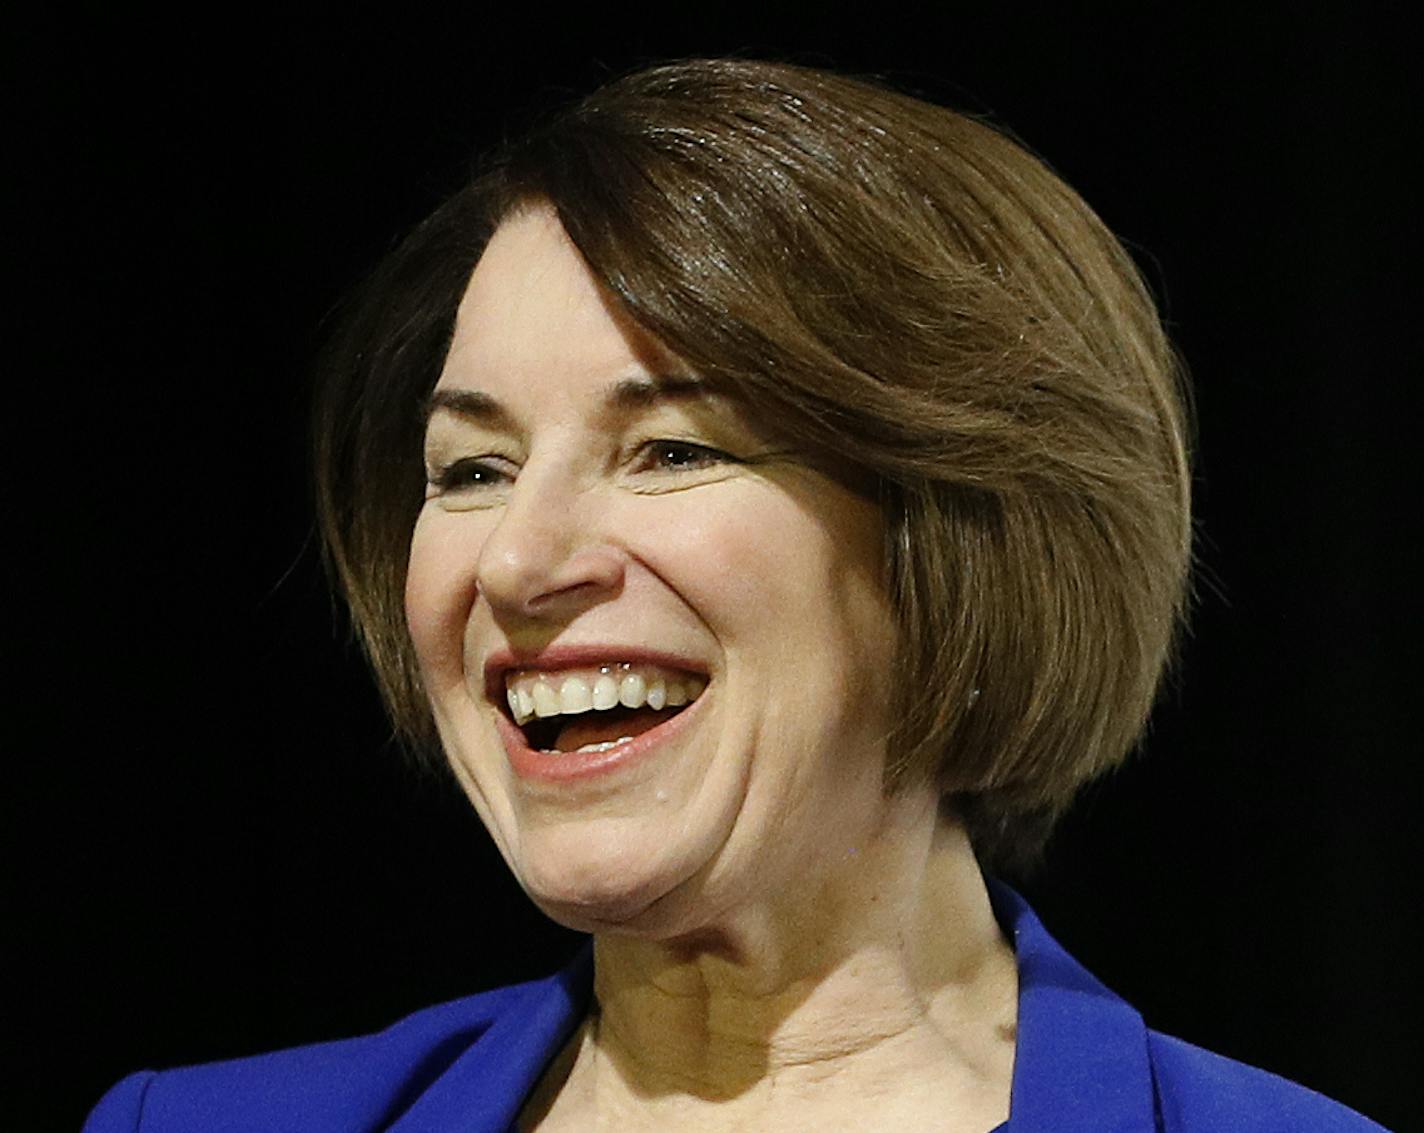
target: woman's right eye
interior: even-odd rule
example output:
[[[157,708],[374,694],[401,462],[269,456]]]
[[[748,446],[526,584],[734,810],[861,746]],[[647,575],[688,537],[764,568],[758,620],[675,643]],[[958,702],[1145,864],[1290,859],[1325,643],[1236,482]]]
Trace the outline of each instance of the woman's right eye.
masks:
[[[465,458],[434,468],[427,473],[428,484],[438,495],[486,489],[504,483],[509,479],[508,474],[493,466],[485,459]]]

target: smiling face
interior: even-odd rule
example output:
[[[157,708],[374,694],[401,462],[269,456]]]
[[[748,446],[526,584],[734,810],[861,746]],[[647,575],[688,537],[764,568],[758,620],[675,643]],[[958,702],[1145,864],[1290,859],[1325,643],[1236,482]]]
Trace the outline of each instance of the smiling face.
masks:
[[[854,851],[885,819],[882,785],[893,618],[884,583],[879,509],[787,454],[735,401],[719,394],[617,312],[549,209],[531,208],[514,214],[495,233],[470,280],[432,405],[425,452],[431,483],[412,538],[406,598],[409,627],[442,740],[458,778],[521,884],[548,914],[572,927],[669,935],[703,928],[748,902],[772,898]]]

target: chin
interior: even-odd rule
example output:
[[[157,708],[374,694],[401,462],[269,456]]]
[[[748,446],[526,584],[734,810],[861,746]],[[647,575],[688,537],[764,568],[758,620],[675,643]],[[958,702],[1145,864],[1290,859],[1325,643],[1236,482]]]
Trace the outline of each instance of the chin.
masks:
[[[586,833],[577,839],[551,839],[535,853],[527,854],[515,870],[522,886],[538,907],[550,918],[573,930],[592,933],[615,930],[639,932],[654,928],[658,908],[697,871],[696,854],[669,855],[665,846],[659,852],[640,849],[635,840],[591,837]],[[559,842],[565,842],[562,853]]]
[[[526,886],[526,890],[539,908],[552,920],[571,930],[588,933],[598,933],[615,930],[638,932],[650,918],[653,909],[671,890],[661,885],[629,885],[624,879],[607,879],[606,884],[593,884],[564,887],[554,891]]]

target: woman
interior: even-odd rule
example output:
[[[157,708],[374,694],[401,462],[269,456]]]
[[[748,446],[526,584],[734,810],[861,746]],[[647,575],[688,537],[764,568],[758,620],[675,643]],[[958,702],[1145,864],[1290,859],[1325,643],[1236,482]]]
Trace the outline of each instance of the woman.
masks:
[[[517,144],[417,230],[380,273],[332,354],[316,430],[319,495],[329,553],[395,717],[416,748],[442,752],[523,888],[554,919],[593,934],[592,952],[552,979],[429,1009],[373,1037],[125,1080],[99,1105],[89,1129],[821,1129],[1028,1130],[1365,1129],[1374,1125],[1303,1089],[1156,1034],[1056,946],[1017,896],[982,873],[1031,860],[1079,786],[1122,759],[1142,729],[1183,615],[1191,545],[1186,410],[1173,354],[1131,261],[1087,207],[1035,159],[984,125],[905,97],[825,73],[760,63],[702,62],[659,68],[613,84]]]

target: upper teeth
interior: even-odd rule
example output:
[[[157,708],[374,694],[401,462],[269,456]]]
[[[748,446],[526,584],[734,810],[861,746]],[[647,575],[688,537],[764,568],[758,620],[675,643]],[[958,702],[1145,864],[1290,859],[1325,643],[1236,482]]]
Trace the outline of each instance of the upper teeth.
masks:
[[[706,679],[697,675],[644,664],[608,663],[587,668],[565,670],[555,673],[540,671],[512,672],[506,675],[507,699],[516,723],[523,724],[532,718],[610,709],[620,705],[628,708],[678,706],[694,700],[705,689]]]

